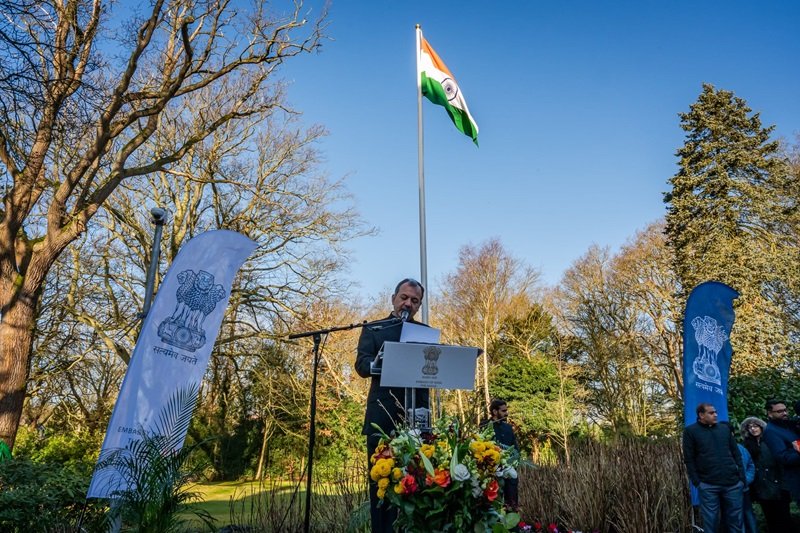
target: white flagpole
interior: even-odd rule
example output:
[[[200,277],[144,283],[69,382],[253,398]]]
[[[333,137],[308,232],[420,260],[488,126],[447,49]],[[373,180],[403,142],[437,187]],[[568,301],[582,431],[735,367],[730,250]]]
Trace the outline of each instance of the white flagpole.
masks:
[[[423,133],[422,110],[422,100],[420,68],[421,42],[422,37],[421,26],[416,24],[416,62],[417,70],[416,74],[417,88],[418,120],[418,169],[419,191],[420,259],[420,281],[430,295],[427,277],[426,227],[425,206],[424,171]],[[423,298],[421,309],[421,319],[423,323],[429,324],[429,296]],[[435,389],[435,400],[436,408],[435,412],[438,418],[442,415],[441,393],[440,389]]]
[[[426,229],[425,204],[424,171],[423,136],[422,109],[422,101],[420,67],[421,42],[422,36],[421,27],[418,23],[416,26],[416,72],[418,116],[418,169],[419,191],[419,215],[420,237],[420,281],[429,293],[427,274]],[[428,323],[429,315],[428,297],[424,297],[421,308],[421,319],[423,323]]]

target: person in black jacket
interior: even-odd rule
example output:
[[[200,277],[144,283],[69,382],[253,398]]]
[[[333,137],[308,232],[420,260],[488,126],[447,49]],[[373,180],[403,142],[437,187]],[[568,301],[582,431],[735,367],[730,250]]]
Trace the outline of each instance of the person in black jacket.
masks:
[[[508,406],[506,401],[501,399],[493,399],[490,404],[490,408],[491,418],[482,423],[481,427],[492,423],[496,442],[506,448],[514,448],[517,454],[519,453],[519,448],[513,428],[507,421],[508,415]],[[518,510],[519,506],[518,489],[518,478],[505,478],[503,488],[503,497],[506,506],[513,510]]]
[[[759,503],[763,511],[769,533],[787,533],[795,531],[791,523],[790,506],[790,496],[785,487],[782,468],[762,438],[766,423],[761,419],[754,417],[748,417],[742,422],[740,429],[745,448],[749,451],[756,468],[755,478],[750,487],[751,499]]]
[[[800,438],[800,434],[796,429],[795,424],[790,418],[785,401],[772,399],[766,402],[766,408],[768,421],[762,437],[778,463],[783,467],[783,481],[795,502],[800,506],[800,455],[797,442]]]
[[[700,510],[703,521],[703,529],[705,533],[715,533],[720,531],[720,512],[724,515],[723,523],[727,525],[729,533],[743,533],[743,490],[745,483],[745,476],[738,447],[728,424],[724,423],[718,424],[716,407],[708,403],[700,403],[696,409],[698,423],[687,426],[683,433],[683,444],[684,460],[691,483],[697,487],[700,499]]]
[[[424,294],[424,288],[418,281],[408,278],[398,283],[391,298],[392,311],[377,328],[372,328],[368,325],[363,328],[359,339],[355,369],[360,376],[371,380],[362,432],[366,437],[368,460],[373,456],[382,435],[371,424],[375,424],[388,435],[405,419],[404,406],[412,403],[405,398],[406,389],[399,387],[380,387],[380,376],[371,374],[370,366],[385,341],[396,342],[400,340],[403,319],[416,323],[413,319],[421,305]],[[392,532],[397,513],[385,503],[378,507],[377,487],[376,483],[370,483],[370,499],[372,532]],[[429,408],[428,389],[414,389],[416,408]]]

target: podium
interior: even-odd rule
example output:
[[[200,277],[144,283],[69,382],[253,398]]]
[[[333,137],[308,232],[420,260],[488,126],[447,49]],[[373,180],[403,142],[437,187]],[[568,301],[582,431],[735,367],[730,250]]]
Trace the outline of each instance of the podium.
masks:
[[[473,390],[479,348],[436,344],[416,343],[384,342],[383,359],[380,384],[384,387],[396,387]]]
[[[456,389],[473,390],[477,360],[479,348],[423,343],[407,343],[387,341],[376,359],[376,363],[373,367],[373,374],[380,374],[380,386],[385,387],[402,387],[406,389],[404,396],[404,410],[413,427],[430,428],[430,409],[416,407],[416,389]]]

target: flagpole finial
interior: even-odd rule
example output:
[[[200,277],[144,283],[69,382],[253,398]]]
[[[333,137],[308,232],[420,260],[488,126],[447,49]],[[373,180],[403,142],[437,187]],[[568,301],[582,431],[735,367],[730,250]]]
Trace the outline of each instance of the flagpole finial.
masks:
[[[415,28],[419,30],[421,27],[421,25],[417,23],[415,26]]]

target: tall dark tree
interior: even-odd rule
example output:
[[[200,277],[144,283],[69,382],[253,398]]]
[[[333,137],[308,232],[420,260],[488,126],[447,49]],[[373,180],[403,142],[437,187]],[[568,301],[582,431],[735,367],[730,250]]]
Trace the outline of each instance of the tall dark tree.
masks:
[[[775,358],[787,354],[787,339],[782,311],[771,294],[771,288],[789,273],[785,261],[790,210],[786,194],[788,178],[786,160],[781,154],[779,143],[771,138],[774,126],[763,126],[758,113],[753,113],[744,100],[725,90],[718,90],[704,83],[702,92],[688,112],[680,114],[681,126],[686,133],[684,145],[678,150],[679,170],[669,181],[672,189],[664,196],[667,206],[666,229],[668,243],[674,254],[674,266],[684,300],[693,287],[704,281],[717,280],[728,284],[741,293],[737,303],[737,321],[731,336],[734,352],[734,372],[751,372],[762,367],[775,364]]]

